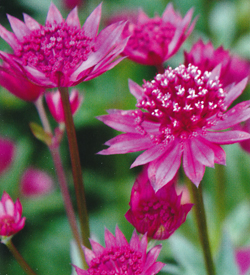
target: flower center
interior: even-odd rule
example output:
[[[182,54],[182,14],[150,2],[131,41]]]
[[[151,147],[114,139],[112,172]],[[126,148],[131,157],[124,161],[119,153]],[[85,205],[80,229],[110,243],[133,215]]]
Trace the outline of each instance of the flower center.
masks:
[[[128,47],[131,47],[133,49],[138,49],[146,51],[153,51],[153,52],[157,51],[159,47],[163,48],[164,49],[169,44],[173,37],[176,29],[173,25],[168,22],[163,22],[162,18],[152,18],[154,19],[149,19],[146,23],[142,24],[137,24],[134,29],[132,34],[128,42]],[[155,47],[156,43],[159,46]]]
[[[121,247],[114,247],[106,250],[101,256],[95,258],[91,261],[90,266],[88,270],[89,274],[102,275],[112,275],[133,274],[137,275],[142,274],[143,270],[142,263],[142,254],[134,250],[128,246],[123,246]]]
[[[214,80],[209,79],[211,72],[206,71],[203,73],[195,66],[189,64],[188,67],[181,65],[173,70],[170,66],[163,74],[159,74],[150,82],[145,82],[142,86],[144,90],[144,97],[138,101],[136,106],[149,112],[135,112],[135,123],[142,134],[146,133],[141,124],[146,119],[160,124],[160,136],[152,136],[156,143],[165,142],[167,143],[177,137],[184,139],[188,138],[192,136],[196,136],[198,131],[205,132],[207,128],[213,124],[213,117],[216,119],[223,117],[223,112],[225,111],[224,100],[226,92],[222,89],[218,77]]]
[[[56,25],[46,24],[46,26],[41,26],[40,29],[34,30],[30,35],[23,38],[23,41],[20,41],[19,49],[15,51],[15,55],[22,59],[23,66],[31,66],[44,73],[45,73],[46,77],[51,77],[57,72],[66,72],[74,69],[83,61],[87,60],[89,55],[94,49],[92,43],[92,38],[90,38],[85,35],[83,30],[76,27],[70,26],[65,22]]]
[[[6,232],[3,234],[7,236],[12,235],[13,230],[13,226],[15,223],[15,221],[13,217],[8,215],[7,215],[0,217],[0,233],[3,230]]]

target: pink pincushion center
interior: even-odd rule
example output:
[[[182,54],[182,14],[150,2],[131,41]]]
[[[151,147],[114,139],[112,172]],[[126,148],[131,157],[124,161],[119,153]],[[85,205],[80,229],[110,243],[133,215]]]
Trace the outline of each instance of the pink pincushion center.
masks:
[[[223,112],[225,111],[224,100],[226,93],[222,88],[218,79],[212,80],[208,77],[212,74],[207,71],[203,73],[190,63],[188,67],[181,65],[175,69],[169,68],[162,74],[158,74],[153,81],[144,83],[143,87],[144,91],[144,95],[137,103],[137,107],[145,110],[149,112],[138,112],[134,114],[138,130],[141,134],[146,134],[145,130],[142,125],[144,118],[155,122],[160,123],[159,136],[155,136],[151,135],[153,140],[157,143],[167,143],[177,137],[184,139],[192,136],[196,136],[198,131],[202,130],[204,133],[213,123],[213,116],[215,121],[223,117]]]
[[[100,256],[93,259],[90,264],[90,268],[88,270],[89,274],[112,275],[121,274],[133,274],[137,275],[142,274],[143,270],[142,262],[141,257],[142,259],[142,253],[135,251],[131,247],[127,246],[123,246],[121,247],[115,247],[108,249],[106,249],[104,253]]]
[[[128,42],[128,47],[130,47],[134,49],[140,49],[146,51],[156,51],[159,46],[163,48],[163,49],[168,46],[168,45],[171,41],[174,35],[176,29],[172,24],[168,22],[162,22],[164,21],[160,18],[152,18],[154,19],[150,19],[145,23],[138,24],[134,26],[133,33]],[[154,47],[157,45],[157,48]]]
[[[29,66],[34,67],[38,70],[44,72],[48,78],[56,72],[69,71],[73,69],[83,61],[87,60],[89,55],[94,49],[92,42],[92,38],[87,37],[82,29],[76,27],[70,26],[65,22],[55,25],[46,24],[46,26],[41,26],[40,29],[34,30],[30,35],[23,38],[19,45],[19,49],[15,51],[15,55],[21,59],[24,66]]]

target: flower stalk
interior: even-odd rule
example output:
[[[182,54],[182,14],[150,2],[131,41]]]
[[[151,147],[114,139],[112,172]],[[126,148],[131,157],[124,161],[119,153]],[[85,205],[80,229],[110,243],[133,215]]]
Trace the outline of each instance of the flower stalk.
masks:
[[[76,196],[81,229],[82,239],[84,246],[90,248],[90,244],[89,239],[90,235],[89,222],[88,218],[86,202],[85,193],[82,176],[80,160],[78,146],[76,136],[75,128],[72,115],[70,106],[68,88],[66,87],[59,87],[59,89],[61,96],[64,111],[65,119],[66,130],[68,139],[70,155],[72,168],[73,177]]]
[[[203,199],[201,184],[200,184],[198,188],[187,178],[189,190],[191,195],[192,201],[194,203],[194,207],[195,217],[197,225],[199,236],[203,252],[207,274],[208,275],[216,275],[210,247],[210,245],[208,235],[207,224],[206,220],[204,204]]]
[[[25,271],[27,275],[36,275],[36,274],[25,260],[14,245],[11,239],[12,238],[5,238],[5,240],[2,240],[2,244],[3,242],[7,247],[23,270]]]

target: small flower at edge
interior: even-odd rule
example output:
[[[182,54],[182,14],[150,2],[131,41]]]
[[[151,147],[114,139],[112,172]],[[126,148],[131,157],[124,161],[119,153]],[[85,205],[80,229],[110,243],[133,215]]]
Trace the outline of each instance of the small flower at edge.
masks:
[[[21,230],[22,230],[25,224],[25,217],[22,217],[22,206],[18,198],[15,203],[12,200],[8,194],[4,191],[0,203],[0,237],[4,238],[5,237],[9,237],[15,234]]]
[[[197,66],[191,64],[187,66],[181,65],[174,69],[170,67],[162,74],[157,74],[152,81],[145,81],[142,87],[130,80],[129,84],[131,93],[137,98],[137,110],[108,110],[109,114],[97,118],[109,126],[124,133],[106,142],[109,148],[101,151],[100,154],[119,154],[147,150],[137,157],[132,167],[149,163],[148,175],[154,190],[158,190],[172,180],[177,172],[182,162],[185,173],[196,186],[198,186],[205,172],[205,166],[214,167],[214,163],[225,164],[225,151],[218,145],[236,143],[250,138],[250,134],[243,131],[234,130],[222,131],[250,118],[250,101],[242,102],[228,110],[231,104],[243,91],[248,81],[247,77],[237,84],[232,86],[227,90],[223,88],[220,82],[220,65],[211,72],[206,71],[202,73]]]
[[[59,123],[65,122],[65,120],[62,102],[61,97],[59,90],[52,92],[48,92],[45,94],[45,98],[50,111],[50,112],[55,120]],[[73,115],[75,114],[80,107],[83,101],[83,96],[79,94],[78,90],[73,89],[70,94],[69,98],[72,114]]]
[[[181,199],[182,195],[177,195],[175,188],[175,179],[174,179],[155,193],[148,177],[147,169],[147,165],[146,165],[135,181],[131,193],[130,204],[129,202],[130,208],[125,215],[126,219],[134,226],[139,233],[143,234],[147,233],[147,237],[158,240],[168,239],[185,221],[188,213],[194,204],[189,203],[185,204],[181,204]]]
[[[249,247],[244,247],[236,249],[235,252],[235,258],[240,271],[239,275],[248,275],[247,271],[249,271],[250,267],[250,247],[248,246]]]
[[[76,271],[78,275],[103,274],[116,274],[118,270],[127,274],[155,275],[162,269],[165,264],[156,261],[161,249],[161,244],[154,247],[147,252],[147,236],[145,235],[140,239],[136,232],[134,231],[129,244],[123,234],[117,226],[116,228],[115,236],[106,229],[105,232],[105,240],[106,248],[94,241],[90,239],[92,250],[84,247],[84,252],[87,263],[89,267],[88,270],[83,270],[75,266]]]

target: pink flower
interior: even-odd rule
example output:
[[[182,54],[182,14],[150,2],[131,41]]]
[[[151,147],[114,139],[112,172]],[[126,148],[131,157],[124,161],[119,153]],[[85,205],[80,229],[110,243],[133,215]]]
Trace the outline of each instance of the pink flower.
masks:
[[[24,173],[21,180],[20,186],[21,194],[27,197],[37,197],[45,195],[50,193],[53,189],[54,184],[52,178],[47,173],[42,171],[38,169],[30,168],[28,168]]]
[[[227,111],[232,102],[241,94],[247,83],[247,79],[242,80],[241,82],[227,90],[223,89],[219,79],[220,73],[219,66],[211,72],[207,71],[203,73],[196,67],[191,64],[187,67],[182,65],[174,69],[169,67],[163,74],[159,74],[150,82],[145,82],[142,87],[131,81],[129,84],[131,93],[137,98],[137,107],[146,110],[110,110],[108,114],[98,118],[112,128],[125,133],[106,142],[110,147],[99,154],[119,154],[147,150],[138,157],[132,165],[132,167],[149,163],[148,174],[154,190],[158,190],[173,179],[181,164],[182,157],[184,171],[191,181],[198,186],[204,174],[205,166],[213,167],[214,163],[225,164],[225,152],[218,144],[230,144],[250,138],[250,134],[238,130],[220,131],[229,128],[250,117],[250,100],[240,103]]]
[[[127,35],[131,35],[127,45],[122,53],[133,61],[146,65],[160,65],[176,53],[182,44],[193,30],[196,20],[189,26],[192,18],[193,10],[189,11],[183,19],[180,14],[174,10],[172,4],[169,3],[160,18],[157,14],[154,18],[150,18],[141,10],[139,10],[137,21],[130,21],[129,24],[124,32]]]
[[[155,193],[153,189],[147,173],[147,167],[146,166],[136,180],[132,189],[130,203],[130,208],[125,215],[126,219],[134,226],[139,233],[147,233],[147,236],[153,239],[161,240],[169,238],[185,221],[188,213],[192,207],[190,203],[182,205],[181,200],[182,195],[178,196],[175,189],[173,180]]]
[[[0,65],[0,85],[16,96],[23,100],[32,102],[37,100],[38,98],[45,90],[44,88],[36,85],[32,83],[21,73],[19,67],[15,63],[14,61],[10,59],[9,61],[5,62],[4,61],[2,65]],[[3,59],[5,59],[4,56]]]
[[[122,60],[122,57],[112,62],[123,50],[127,42],[127,38],[122,39],[121,36],[125,23],[120,22],[112,25],[104,29],[97,36],[101,13],[101,4],[96,8],[87,19],[82,28],[81,28],[76,8],[71,11],[65,21],[61,14],[54,4],[51,3],[44,27],[25,13],[23,22],[13,16],[7,15],[14,34],[10,32],[0,25],[0,36],[13,48],[14,54],[9,54],[0,51],[0,55],[11,64],[15,62],[22,73],[26,75],[30,80],[38,85],[48,88],[59,87],[67,87],[76,85],[83,81],[89,80],[99,75],[112,68]]]
[[[54,119],[59,123],[61,123],[65,121],[64,113],[63,109],[62,102],[59,90],[58,90],[54,92],[47,92],[45,96],[49,109]],[[77,90],[73,89],[71,93],[69,98],[72,114],[73,115],[74,115],[81,105],[83,101],[83,96],[79,94],[79,92]]]
[[[247,272],[250,268],[250,247],[244,247],[246,248],[241,248],[236,250],[235,255],[236,261],[240,271],[239,275],[248,275]]]
[[[10,140],[5,138],[0,137],[0,175],[8,169],[12,163],[14,157],[15,151],[15,147],[14,143]]]
[[[231,55],[229,51],[225,50],[222,46],[216,49],[215,50],[211,42],[208,42],[206,45],[201,39],[195,43],[189,53],[184,52],[185,58],[185,62],[183,63],[187,66],[190,63],[194,65],[199,67],[202,72],[207,71],[212,71],[217,65],[221,64],[221,73],[220,78],[221,84],[225,87],[230,84],[234,82],[238,82],[242,80],[246,77],[250,76],[250,62],[242,59],[235,55]]]
[[[11,236],[22,230],[25,224],[25,217],[21,217],[22,213],[22,206],[18,198],[14,204],[13,202],[9,195],[5,192],[4,192],[0,202],[0,236]]]
[[[83,270],[75,266],[75,268],[78,275],[103,274],[118,274],[153,275],[158,273],[165,264],[156,261],[161,249],[161,245],[157,245],[147,252],[147,237],[145,234],[140,240],[138,235],[134,232],[129,244],[117,226],[115,237],[106,228],[105,233],[105,241],[106,247],[103,247],[95,241],[91,240],[92,250],[84,247],[84,250],[86,261],[89,266],[89,270]]]

